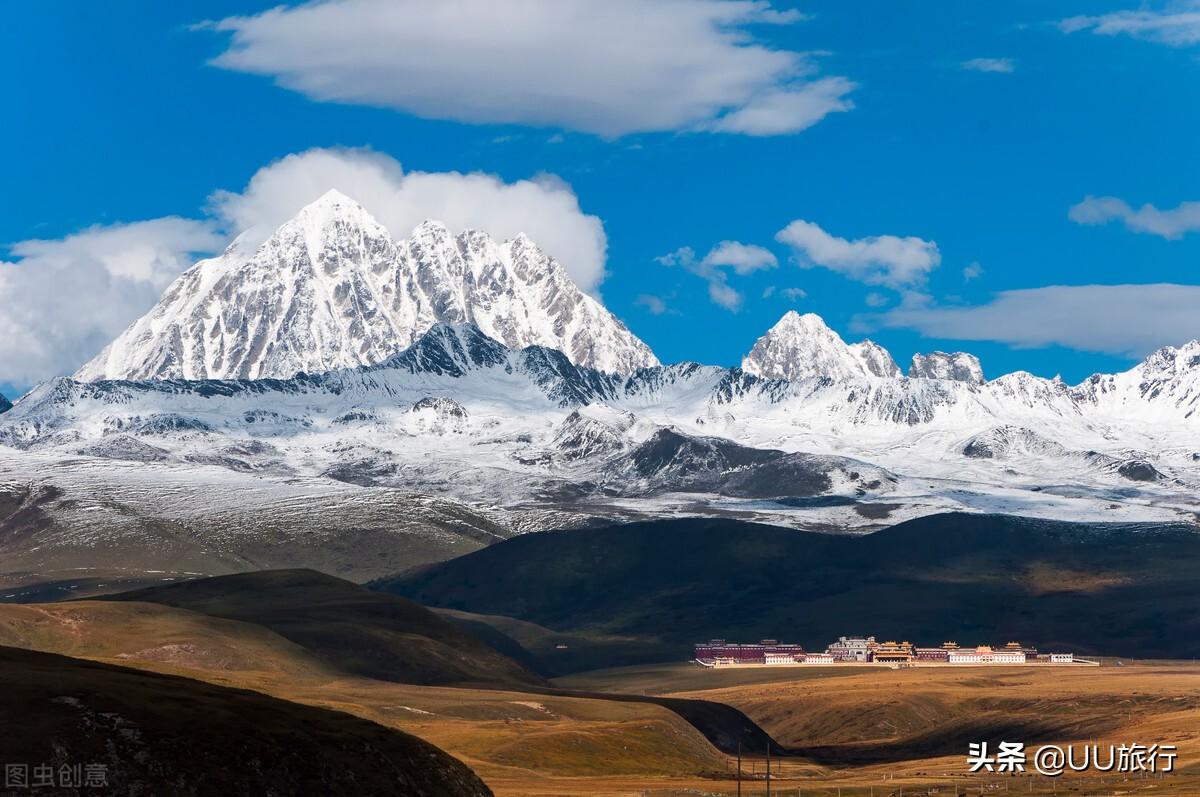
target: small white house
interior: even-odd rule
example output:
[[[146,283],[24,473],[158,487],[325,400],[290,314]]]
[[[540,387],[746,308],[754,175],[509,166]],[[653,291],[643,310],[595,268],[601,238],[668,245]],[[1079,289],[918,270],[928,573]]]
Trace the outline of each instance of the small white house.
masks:
[[[765,659],[764,663],[767,665],[777,665],[794,664],[797,662],[793,654],[773,653],[769,652],[765,654]]]
[[[1050,653],[1050,663],[1074,663],[1073,653]]]
[[[815,665],[834,664],[836,660],[832,654],[828,653],[808,653],[801,663],[811,665]]]

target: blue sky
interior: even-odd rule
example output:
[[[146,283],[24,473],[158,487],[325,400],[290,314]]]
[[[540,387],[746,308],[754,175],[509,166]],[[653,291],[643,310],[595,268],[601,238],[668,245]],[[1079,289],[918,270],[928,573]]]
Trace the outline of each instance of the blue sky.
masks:
[[[578,200],[578,214],[599,218],[608,244],[598,293],[663,360],[734,364],[785,311],[817,312],[850,341],[869,336],[886,346],[903,367],[915,351],[967,349],[978,354],[989,377],[1017,369],[1076,381],[1095,371],[1124,369],[1140,351],[1198,337],[1200,290],[1200,196],[1200,3],[1074,2],[837,2],[665,5],[649,20],[632,0],[585,24],[618,44],[564,46],[533,5],[522,6],[521,54],[480,55],[510,31],[476,30],[411,6],[400,24],[441,51],[416,52],[370,16],[379,9],[363,0],[344,3],[345,24],[317,26],[337,57],[323,61],[305,45],[304,17],[261,18],[269,3],[42,3],[12,5],[0,54],[0,94],[8,111],[0,136],[7,201],[0,223],[0,324],[0,391],[10,394],[82,363],[81,354],[146,310],[166,278],[235,231],[211,198],[216,190],[247,193],[250,178],[279,158],[317,148],[367,148],[416,172],[484,172],[507,184],[535,177]],[[191,225],[157,239],[153,271],[95,255],[94,239],[69,236],[175,216]],[[705,254],[725,240],[763,248],[738,261]],[[776,235],[797,220],[806,232],[791,245]],[[92,289],[90,268],[119,274]],[[681,33],[655,40],[655,23]],[[738,85],[716,85],[743,69]],[[709,296],[715,280],[724,306]]]

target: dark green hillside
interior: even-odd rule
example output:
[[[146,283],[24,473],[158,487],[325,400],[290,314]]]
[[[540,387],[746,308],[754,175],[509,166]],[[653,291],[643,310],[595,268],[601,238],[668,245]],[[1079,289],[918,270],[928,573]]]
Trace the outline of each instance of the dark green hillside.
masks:
[[[541,684],[541,678],[450,622],[410,600],[365,589],[359,585],[310,570],[285,570],[248,573],[216,577],[104,596],[103,600],[159,603],[222,618],[262,625],[304,648],[336,669],[357,675],[412,684]]]
[[[1145,657],[1192,657],[1200,652],[1200,536],[1195,527],[1180,525],[1084,525],[1000,516],[945,514],[903,523],[868,536],[832,536],[719,519],[657,521],[605,528],[525,535],[373,586],[437,607],[518,618],[557,632],[599,640],[583,658],[549,644],[536,652],[547,671],[687,657],[692,643],[713,637],[750,641],[769,636],[820,648],[840,634],[861,633],[933,644],[952,638],[962,644],[1020,642],[1087,653]]]
[[[177,677],[126,669],[57,655],[0,647],[0,713],[8,732],[0,735],[0,761],[38,766],[62,766],[103,765],[106,789],[34,789],[45,793],[215,795],[404,795],[408,797],[484,797],[492,792],[463,763],[418,738],[343,713],[283,701],[255,692],[230,689]]]

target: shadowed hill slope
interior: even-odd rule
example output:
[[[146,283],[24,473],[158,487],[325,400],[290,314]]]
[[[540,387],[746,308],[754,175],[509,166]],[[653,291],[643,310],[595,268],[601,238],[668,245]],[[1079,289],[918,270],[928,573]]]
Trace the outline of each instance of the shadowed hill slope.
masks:
[[[950,638],[965,644],[1018,640],[1043,647],[1138,657],[1189,657],[1200,653],[1200,583],[1193,576],[1200,562],[1200,535],[1192,525],[1087,525],[990,515],[946,514],[917,519],[862,537],[824,535],[720,519],[687,519],[528,535],[373,585],[434,607],[518,618],[557,632],[604,640],[584,660],[537,649],[543,671],[560,673],[584,668],[688,657],[692,643],[715,636],[748,642],[770,636],[821,648],[839,634],[863,632],[936,644]]]
[[[337,670],[367,677],[413,684],[535,685],[543,683],[541,678],[450,622],[408,599],[371,591],[350,582],[309,570],[286,570],[238,574],[191,581],[108,596],[102,600],[154,603],[263,626],[297,645]]]
[[[0,647],[0,715],[15,733],[0,734],[0,761],[54,766],[99,764],[105,767],[106,793],[123,794],[228,795],[313,794],[338,795],[406,795],[410,797],[484,797],[492,792],[463,763],[416,737],[338,712],[291,703],[254,692],[223,688],[183,678],[127,669],[50,654]]]

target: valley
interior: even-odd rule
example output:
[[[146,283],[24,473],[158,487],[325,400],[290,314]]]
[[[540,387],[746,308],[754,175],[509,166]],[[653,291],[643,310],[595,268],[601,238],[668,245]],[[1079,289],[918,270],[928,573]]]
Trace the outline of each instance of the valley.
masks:
[[[1200,146],[1200,0],[919,3],[776,0],[229,0],[217,4],[66,2],[5,6],[5,204],[0,247],[0,797],[1010,797],[1200,797]]]
[[[1064,673],[1003,667],[981,671],[926,669],[849,672],[817,667],[806,671],[707,670],[683,662],[583,672],[555,679],[552,685],[435,686],[358,676],[313,653],[315,641],[303,646],[252,621],[219,619],[205,613],[146,601],[119,600],[0,607],[0,644],[66,652],[105,663],[263,693],[297,704],[348,714],[423,738],[465,763],[500,797],[735,794],[735,757],[719,750],[678,713],[642,700],[706,701],[737,708],[773,738],[773,793],[834,794],[946,793],[955,783],[962,793],[1005,787],[1025,793],[1101,793],[1114,787],[1128,794],[1190,794],[1200,783],[1200,744],[1196,720],[1200,713],[1200,673],[1191,662],[1106,661],[1104,667]],[[967,742],[1005,738],[1038,743],[1152,741],[1179,745],[1178,773],[1166,779],[1069,776],[1059,779],[970,775],[965,764]],[[210,605],[252,607],[255,589],[227,589],[228,581],[199,582]],[[744,795],[763,793],[765,755],[746,753]],[[604,694],[638,701],[606,700]]]
[[[345,767],[358,774],[379,754],[400,762],[380,776],[409,795],[733,795],[739,749],[757,793],[771,750],[776,794],[956,794],[963,788],[1057,794],[1058,781],[968,775],[964,761],[968,742],[1138,740],[1180,745],[1179,771],[1170,778],[1121,781],[1120,793],[1188,793],[1200,788],[1197,675],[1200,453],[1200,342],[1161,348],[1130,369],[1070,385],[1019,371],[989,379],[974,354],[918,352],[906,372],[874,341],[846,342],[817,315],[787,312],[734,368],[660,360],[524,235],[503,242],[429,221],[398,241],[352,199],[333,191],[303,209],[252,252],[238,243],[180,275],[154,308],[72,377],[55,377],[0,408],[0,668],[19,672],[40,696],[61,678],[72,693],[7,707],[71,751],[97,745],[55,702],[107,717],[109,700],[128,693],[130,727],[154,730],[177,781],[200,793],[216,782],[193,765],[229,753],[226,719],[273,729],[303,722],[314,736],[280,758],[272,730],[250,754],[277,759],[298,790],[338,794],[354,785],[310,764],[307,745],[351,744]],[[699,640],[785,637],[813,648],[861,628],[894,638],[1016,641],[1105,658],[1092,673],[1026,669],[706,669],[687,663]],[[189,762],[150,700],[165,690],[197,710],[193,740],[205,754]],[[1061,788],[1085,794],[1115,786],[1091,775],[1070,775]],[[113,761],[129,784],[154,777],[128,763],[128,749]],[[406,762],[415,749],[436,781],[425,785]]]

